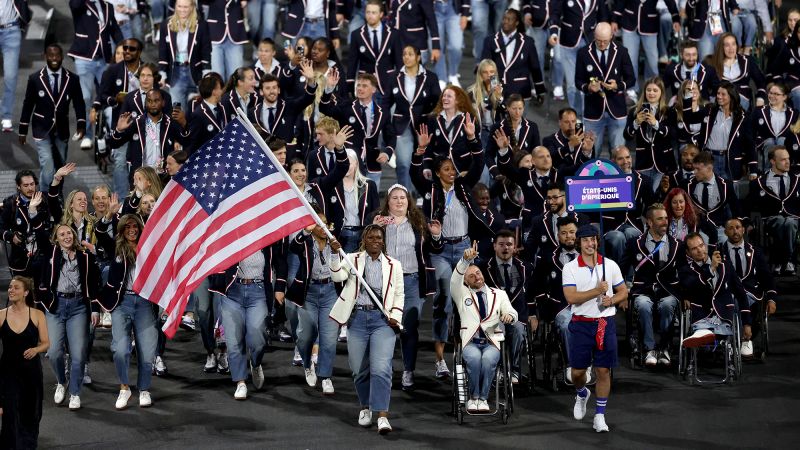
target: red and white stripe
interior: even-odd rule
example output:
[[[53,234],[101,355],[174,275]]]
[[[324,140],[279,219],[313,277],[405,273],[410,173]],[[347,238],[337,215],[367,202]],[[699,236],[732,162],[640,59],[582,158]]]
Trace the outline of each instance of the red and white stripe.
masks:
[[[276,172],[245,187],[219,204],[217,209],[210,217],[189,192],[173,180],[169,183],[157,202],[140,239],[133,289],[143,297],[163,308],[169,317],[163,328],[166,335],[171,338],[176,331],[190,294],[208,275],[224,270],[259,250],[315,222],[313,218],[281,173]]]

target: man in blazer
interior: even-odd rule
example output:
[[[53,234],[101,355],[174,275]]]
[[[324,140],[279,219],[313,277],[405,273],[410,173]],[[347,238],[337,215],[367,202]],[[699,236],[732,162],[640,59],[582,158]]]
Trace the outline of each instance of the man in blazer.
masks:
[[[553,184],[546,187],[546,199],[547,211],[532,218],[530,228],[526,235],[524,251],[527,256],[526,261],[537,261],[542,258],[547,258],[559,244],[557,221],[561,218],[570,217],[580,225],[589,224],[589,219],[582,214],[567,211],[564,187],[560,184]]]
[[[571,176],[584,164],[594,158],[594,152],[595,136],[577,128],[577,113],[573,108],[567,107],[558,111],[558,124],[559,128],[554,134],[544,137],[541,144],[550,150],[553,165],[566,176]]]
[[[50,237],[51,232],[50,215],[45,192],[38,192],[38,181],[32,170],[22,170],[16,174],[15,179],[17,193],[5,198],[0,206],[0,234],[5,244],[8,266],[12,276],[20,275],[32,278],[39,277],[42,265],[51,246]]]
[[[350,47],[352,51],[349,60],[347,78],[348,93],[354,94],[357,75],[367,73],[374,75],[378,82],[377,98],[380,103],[385,104],[384,99],[391,81],[397,70],[403,67],[402,54],[402,45],[399,31],[393,29],[382,22],[384,14],[384,4],[382,0],[368,0],[365,14],[366,24],[352,32],[350,39]]]
[[[429,60],[435,63],[440,59],[440,41],[438,24],[435,16],[433,2],[426,0],[392,0],[388,1],[389,11],[387,23],[400,32],[402,46],[411,45],[421,50],[423,55],[423,61]]]
[[[300,95],[289,98],[281,95],[281,89],[279,79],[270,73],[263,76],[259,83],[259,91],[261,95],[257,97],[255,105],[249,112],[251,121],[269,134],[280,138],[287,142],[291,142],[297,138],[297,124],[306,107],[312,104],[315,98],[316,82],[314,77],[305,76],[306,80],[306,87]],[[312,70],[310,63],[305,63],[304,70]],[[291,160],[294,156],[286,159]],[[302,158],[302,154],[297,156]]]
[[[694,169],[693,162],[699,151],[696,145],[690,143],[683,146],[680,151],[680,167],[673,171],[664,174],[658,188],[655,193],[656,201],[663,201],[671,189],[675,188],[680,188],[686,190],[689,182],[694,175]]]
[[[495,62],[499,76],[502,81],[503,95],[518,94],[527,99],[535,95],[542,104],[546,90],[540,66],[544,62],[539,60],[533,40],[525,34],[525,29],[521,13],[515,9],[508,9],[503,16],[501,30],[494,35],[486,37],[480,59],[490,59]]]
[[[215,73],[202,78],[198,87],[201,99],[197,102],[194,110],[189,113],[188,117],[179,122],[189,133],[186,149],[190,155],[223,129],[228,122],[220,102],[223,94],[223,85],[221,77]]]
[[[378,87],[378,82],[376,76],[369,74],[360,74],[357,78],[355,93],[356,99],[351,102],[346,101],[342,94],[333,94],[332,88],[326,87],[320,101],[319,108],[320,113],[330,116],[337,120],[341,126],[348,125],[352,127],[354,134],[349,141],[350,145],[359,155],[361,161],[362,169],[366,168],[368,178],[374,181],[376,186],[380,186],[380,182],[383,164],[387,163],[393,154],[396,141],[396,136],[391,120],[389,109],[381,105],[375,98]],[[328,79],[327,86],[337,86],[339,79],[339,71],[329,71],[327,75]],[[383,140],[384,147],[379,147],[379,139]]]
[[[473,242],[472,247],[467,249],[453,272],[450,283],[450,291],[460,319],[460,337],[463,355],[469,380],[469,397],[466,410],[476,412],[486,412],[490,410],[487,400],[500,356],[500,342],[497,337],[504,333],[499,329],[501,322],[509,326],[518,320],[518,315],[504,290],[487,287],[481,270],[472,263],[478,255],[477,242]]]
[[[133,172],[140,167],[145,166],[162,169],[168,154],[177,149],[176,145],[182,145],[188,135],[178,123],[173,122],[171,118],[163,113],[163,97],[160,90],[154,89],[147,93],[146,105],[147,113],[134,119],[131,113],[124,113],[120,118],[110,136],[110,144],[112,148],[117,148],[127,143],[127,161],[129,172],[129,182],[133,182]]]
[[[535,214],[544,213],[547,209],[546,194],[550,186],[561,184],[563,177],[553,166],[549,150],[545,147],[540,146],[533,148],[533,167],[529,169],[520,169],[513,166],[511,157],[512,155],[508,148],[500,148],[498,154],[498,165],[501,174],[509,178],[521,188],[525,201],[525,207]]]
[[[515,234],[509,230],[505,229],[498,232],[493,243],[494,256],[484,260],[479,266],[482,273],[486,275],[485,282],[489,287],[504,290],[517,314],[517,321],[506,327],[506,333],[510,335],[512,375],[512,379],[514,383],[518,382],[520,375],[520,360],[525,342],[526,333],[525,324],[529,325],[531,333],[535,333],[538,327],[537,311],[534,287],[533,265],[514,256],[517,250]]]
[[[775,146],[768,152],[771,169],[754,180],[750,182],[748,205],[755,211],[759,212],[763,219],[766,231],[772,238],[769,252],[774,272],[794,275],[795,269],[792,260],[794,253],[800,215],[800,190],[797,185],[800,181],[797,174],[790,173],[790,155],[784,146]]]
[[[40,181],[42,186],[48,187],[53,179],[56,167],[64,165],[67,159],[67,148],[70,131],[69,108],[71,102],[77,119],[75,134],[79,139],[84,136],[86,128],[86,118],[85,104],[78,75],[62,68],[63,50],[58,44],[50,44],[45,51],[46,67],[30,75],[28,80],[19,123],[19,143],[24,146],[27,140],[28,128],[32,124],[32,134],[37,150],[40,168]]]
[[[114,62],[114,51],[113,42],[123,42],[123,35],[116,21],[113,6],[103,0],[69,0],[69,6],[71,11],[75,38],[67,55],[74,58],[76,72],[79,77],[84,105],[92,104],[92,94],[95,83],[100,84],[107,64]],[[87,150],[92,147],[93,130],[90,126],[81,142],[81,149]]]
[[[688,28],[688,39],[699,43],[699,57],[702,59],[712,54],[720,35],[725,31],[730,31],[731,14],[737,15],[740,10],[735,0],[687,0],[685,6],[686,15],[691,19]]]
[[[574,84],[585,96],[583,116],[586,131],[595,133],[597,143],[602,145],[607,130],[611,149],[624,144],[624,130],[627,117],[626,90],[636,82],[631,60],[626,48],[614,42],[611,26],[607,23],[601,22],[596,27],[594,41],[578,51],[575,70]]]
[[[671,91],[671,97],[675,98],[683,81],[687,80],[692,80],[699,85],[700,96],[708,101],[715,97],[719,81],[716,71],[713,67],[702,62],[699,56],[698,46],[697,41],[687,40],[681,43],[680,50],[680,61],[676,63],[672,63],[666,67],[662,73],[662,77],[665,87]]]
[[[678,310],[679,285],[678,270],[685,262],[685,254],[683,244],[667,234],[668,221],[666,209],[661,203],[655,203],[648,208],[646,215],[648,231],[636,239],[628,242],[622,265],[624,273],[633,274],[631,293],[633,300],[633,307],[638,314],[638,325],[646,354],[645,365],[649,367],[660,365],[667,366],[671,364],[669,346],[672,339],[674,317]],[[658,331],[660,338],[657,344],[654,336],[653,311],[658,309]]]
[[[765,308],[768,315],[775,314],[777,293],[773,276],[769,269],[766,257],[761,249],[744,240],[745,229],[741,219],[733,218],[726,223],[725,232],[727,240],[718,247],[724,258],[728,260],[741,281],[748,298],[747,304],[740,305],[743,325],[742,336],[742,356],[752,356],[753,352],[752,337],[754,327],[764,325],[760,319]]]
[[[739,217],[739,201],[732,182],[721,177],[714,172],[714,165],[713,156],[708,152],[701,152],[694,159],[695,176],[688,182],[687,191],[700,221],[705,221],[717,229],[717,236],[709,236],[710,243],[714,244],[724,240],[724,224],[730,217]]]

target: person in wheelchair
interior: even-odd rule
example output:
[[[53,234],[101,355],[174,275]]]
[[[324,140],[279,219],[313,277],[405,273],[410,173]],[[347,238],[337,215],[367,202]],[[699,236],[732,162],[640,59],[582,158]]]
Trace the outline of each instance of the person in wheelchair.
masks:
[[[634,275],[631,291],[634,311],[638,314],[639,333],[643,338],[643,348],[646,353],[644,364],[649,367],[658,365],[669,366],[671,362],[669,348],[672,338],[674,317],[678,307],[678,269],[686,262],[683,244],[667,233],[668,219],[666,210],[663,204],[655,203],[648,208],[645,215],[648,231],[637,239],[629,241],[623,264],[624,273]],[[654,336],[653,315],[654,309],[658,309],[658,330],[660,338],[657,344]]]
[[[585,386],[587,369],[593,362],[598,379],[596,386],[596,412],[593,422],[593,428],[598,432],[608,432],[609,429],[605,421],[605,411],[611,387],[610,369],[617,365],[617,341],[614,317],[616,313],[616,305],[626,300],[628,293],[620,268],[614,261],[598,254],[599,238],[599,231],[593,225],[584,225],[579,228],[576,234],[580,255],[574,260],[564,266],[562,282],[564,296],[572,308],[573,316],[569,325],[570,341],[569,353],[572,366],[572,380],[576,390],[576,399],[573,411],[574,419],[581,420],[585,415],[590,392]]]
[[[530,327],[530,333],[535,333],[538,327],[537,308],[533,286],[533,266],[529,263],[515,257],[516,249],[516,238],[513,232],[506,229],[498,232],[494,240],[494,258],[487,258],[480,266],[482,274],[486,274],[486,284],[492,288],[505,290],[517,314],[518,320],[506,329],[511,347],[512,382],[516,385],[520,378],[520,360],[525,343],[526,334],[525,323]]]
[[[683,339],[682,344],[684,348],[695,348],[714,343],[716,336],[734,336],[732,324],[736,317],[736,308],[730,306],[747,305],[747,295],[743,288],[741,281],[730,264],[724,260],[720,251],[716,250],[709,257],[708,248],[699,233],[690,233],[685,242],[687,254],[691,260],[678,271],[681,282],[684,309],[691,311],[691,329],[693,334]]]
[[[753,319],[762,317],[763,312],[762,308],[767,307],[766,313],[771,316],[776,310],[776,295],[775,282],[762,249],[744,241],[745,230],[742,221],[736,217],[726,221],[725,232],[727,239],[720,247],[721,253],[731,262],[737,277],[741,280],[743,287],[747,294],[747,303],[743,304],[741,312],[743,325],[742,333],[741,356],[746,357],[753,356],[753,325],[760,325],[760,321]]]
[[[466,249],[451,278],[451,295],[457,309],[461,323],[460,336],[469,383],[470,398],[467,402],[467,412],[489,412],[488,397],[500,357],[500,343],[495,335],[502,334],[500,323],[511,324],[518,320],[518,314],[512,305],[505,291],[489,287],[485,284],[483,275],[480,269],[472,263],[478,255],[476,240],[470,248]]]

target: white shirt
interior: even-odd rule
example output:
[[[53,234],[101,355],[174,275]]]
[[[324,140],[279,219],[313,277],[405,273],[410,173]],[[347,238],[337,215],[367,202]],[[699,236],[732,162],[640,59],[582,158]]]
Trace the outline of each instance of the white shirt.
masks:
[[[58,72],[54,72],[47,68],[48,78],[48,82],[51,88],[54,92],[59,91],[60,93],[60,88],[59,88],[62,84],[63,83],[62,76],[62,72],[60,68]],[[58,85],[56,86],[53,85],[54,80],[53,76],[57,74],[58,76]]]
[[[163,117],[157,122],[153,122],[149,114],[145,122],[145,150],[144,159],[142,162],[142,166],[156,167],[161,156],[160,141],[160,129],[163,121]]]
[[[410,103],[412,101],[416,92],[416,87],[417,83],[416,80],[416,76],[409,76],[404,65],[401,71],[404,75],[404,79],[403,90]],[[418,74],[423,74],[424,68],[420,65],[418,69]]]
[[[562,287],[575,286],[578,292],[584,292],[594,289],[603,276],[603,265],[605,265],[605,278],[609,285],[606,296],[614,296],[613,289],[624,282],[620,269],[616,263],[610,259],[599,257],[602,263],[592,268],[584,264],[581,255],[565,265],[562,272]],[[616,313],[615,306],[599,308],[599,298],[587,301],[579,305],[572,304],[573,314],[592,318],[613,317]]]
[[[189,31],[188,27],[184,30],[176,32],[176,49],[175,62],[181,64],[188,62],[189,54]]]
[[[0,3],[0,25],[5,25],[12,22],[17,21],[18,15],[14,6],[13,0],[2,0]]]
[[[305,18],[314,19],[321,18],[325,16],[324,5],[324,0],[307,0],[305,10]]]
[[[770,120],[772,128],[775,133],[780,133],[786,123],[786,118],[785,109],[780,111],[770,108]]]
[[[501,46],[506,42],[508,43],[505,48],[505,59],[506,63],[509,63],[513,57],[514,53],[516,49],[516,32],[509,35],[501,32],[502,37]]]

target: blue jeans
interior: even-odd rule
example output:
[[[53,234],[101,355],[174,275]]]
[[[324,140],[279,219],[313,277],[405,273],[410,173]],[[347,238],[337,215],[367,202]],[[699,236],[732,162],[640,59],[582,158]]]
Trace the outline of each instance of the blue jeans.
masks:
[[[220,304],[221,308],[222,323],[225,329],[225,336],[232,379],[235,382],[247,380],[248,364],[248,349],[250,353],[250,363],[255,367],[261,364],[267,341],[266,326],[266,320],[268,311],[265,292],[263,283],[253,283],[246,286],[235,281],[230,287],[226,296],[222,296]]]
[[[389,327],[385,316],[379,310],[363,311],[354,309],[348,323],[347,339],[348,357],[359,402],[362,407],[369,407],[372,412],[386,412],[389,408],[392,380],[392,360],[396,339],[396,335],[393,329]]]
[[[469,380],[469,387],[471,398],[476,399],[488,400],[489,392],[490,391],[500,357],[500,351],[490,343],[479,344],[472,342],[468,342],[463,349],[463,357]]]
[[[244,65],[243,54],[244,56],[244,48],[243,44],[236,44],[227,36],[222,43],[216,44],[212,44],[211,65],[213,71],[221,75],[227,80],[236,70]]]
[[[701,62],[706,56],[713,54],[714,48],[719,38],[723,34],[719,34],[713,37],[707,22],[706,25],[703,36],[700,39],[698,46],[699,53],[698,57]],[[727,27],[723,20],[723,29],[728,32]]]
[[[639,295],[634,298],[634,308],[638,315],[640,329],[643,336],[643,340],[644,348],[649,351],[656,349],[653,325],[653,316],[654,302],[649,296]],[[670,343],[674,317],[678,307],[678,300],[673,296],[668,296],[657,300],[658,316],[659,316],[658,327],[658,331],[661,336],[660,345],[660,349],[665,349]]]
[[[59,295],[57,310],[45,313],[50,344],[47,355],[58,382],[62,385],[66,384],[64,353],[66,339],[70,357],[70,368],[69,391],[70,395],[80,395],[83,379],[87,348],[89,324],[89,311],[82,297],[72,298],[64,298]]]
[[[310,283],[307,293],[304,307],[297,309],[299,324],[297,332],[297,346],[303,360],[304,368],[310,368],[312,348],[318,336],[319,344],[317,373],[320,378],[331,378],[333,369],[333,363],[336,353],[336,347],[339,329],[339,325],[329,317],[330,312],[337,299],[337,295],[333,283],[321,284]]]
[[[247,20],[249,23],[251,38],[254,42],[258,43],[262,39],[267,38],[274,39],[276,30],[278,6],[276,0],[250,0],[247,5]]]
[[[639,83],[639,58],[640,44],[644,51],[646,64],[644,72],[645,80],[658,75],[658,47],[657,43],[658,35],[643,35],[635,31],[631,32],[623,29],[623,44],[628,50],[633,65],[636,82],[632,88],[638,92],[644,88]]]
[[[86,123],[89,124],[89,113],[94,100],[93,91],[94,87],[100,83],[104,72],[107,66],[106,62],[102,59],[86,60],[75,58],[75,70],[80,79],[80,84],[86,109]],[[93,138],[94,128],[87,125],[86,134],[86,138]]]
[[[662,178],[664,174],[660,172],[654,168],[640,171],[641,174],[646,176],[650,178],[652,182],[651,188],[652,192],[657,192]]]
[[[160,24],[166,16],[167,12],[167,0],[150,0],[151,10],[151,15],[153,24]]]
[[[20,52],[22,33],[19,26],[18,25],[7,28],[0,29],[0,47],[3,57],[3,77],[4,81],[3,98],[0,108],[0,118],[5,119],[12,119],[14,101],[18,75]]]
[[[562,61],[562,46],[556,45],[552,50],[551,69],[550,67],[551,75],[551,83],[554,88],[557,86],[563,87],[565,80],[564,65]],[[543,68],[543,63],[539,63]],[[581,98],[581,106],[582,104],[582,96]]]
[[[220,316],[220,308],[221,296],[208,291],[209,284],[208,279],[204,279],[201,283],[191,294],[195,302],[199,329],[202,341],[207,354],[211,354],[217,346],[214,335],[214,327],[216,322]]]
[[[403,331],[400,336],[404,370],[409,371],[415,370],[419,339],[419,332],[418,330],[425,298],[420,298],[419,287],[419,274],[410,274],[403,277],[404,285],[404,305],[402,321]]]
[[[304,20],[300,30],[297,36],[300,37],[302,36],[311,38],[313,40],[323,37],[329,37],[328,34],[327,21],[323,20],[312,23]]]
[[[664,57],[668,57],[667,53],[668,49],[668,44],[671,38],[673,32],[672,25],[672,19],[671,14],[668,9],[658,9],[659,19],[659,31],[657,43],[659,58]]]
[[[173,102],[178,102],[182,105],[188,105],[187,98],[189,94],[197,91],[197,88],[193,79],[189,66],[173,66],[172,79],[169,87],[169,91]]]
[[[452,303],[450,297],[450,281],[454,268],[463,256],[464,251],[471,246],[471,240],[468,238],[458,243],[453,244],[445,243],[441,253],[431,255],[431,263],[435,269],[437,286],[437,293],[434,298],[433,311],[433,338],[435,342],[447,342],[449,337],[448,334],[448,323],[452,315]]]
[[[505,325],[506,337],[506,344],[511,346],[511,359],[512,371],[518,374],[520,373],[520,358],[525,344],[526,332],[524,322],[517,321],[510,325]]]
[[[773,264],[784,264],[791,261],[794,254],[798,229],[798,219],[794,217],[786,217],[779,215],[774,216],[764,217],[765,227],[768,232],[772,237],[772,244],[770,247],[770,259]],[[746,257],[742,254],[742,258]]]
[[[361,241],[362,231],[354,229],[343,228],[340,233],[338,239],[341,245],[343,250],[347,253],[355,253],[359,247],[360,241]]]
[[[114,192],[121,198],[124,198],[130,192],[130,184],[129,179],[130,171],[127,159],[127,148],[128,144],[125,144],[120,147],[111,151],[111,159],[113,163],[113,170],[112,175]]]
[[[140,392],[149,390],[151,384],[152,372],[158,338],[158,332],[154,310],[150,302],[137,295],[125,294],[122,300],[112,312],[112,342],[111,346],[115,367],[121,385],[129,385],[128,368],[130,364],[131,350],[131,331],[133,331],[136,342],[138,368],[137,387]]]
[[[727,153],[723,152],[712,151],[712,154],[714,162],[714,172],[721,177],[729,180],[733,180],[732,173],[728,164]]]
[[[625,144],[624,136],[623,132],[626,124],[626,118],[616,119],[610,115],[606,109],[599,120],[589,120],[584,118],[584,127],[587,132],[593,132],[596,136],[596,147],[599,149],[598,154],[601,152],[606,132],[608,129],[609,139],[609,151],[618,146]]]
[[[503,15],[508,5],[508,0],[471,0],[472,31],[473,35],[473,56],[477,64],[480,60],[485,39],[488,35],[494,33],[499,30]]]
[[[55,163],[53,155],[54,146],[58,153],[60,160],[58,162],[60,167],[65,164],[67,156],[68,142],[60,139],[53,134],[43,140],[33,140],[37,149],[37,153],[40,167],[40,174],[39,181],[41,189],[46,192],[54,178],[56,161]]]
[[[348,24],[348,29],[347,38],[349,39],[353,31],[358,30],[361,26],[365,25],[365,8],[367,2],[363,1],[362,4],[362,8],[354,8],[353,12]]]
[[[140,40],[144,43],[144,24],[142,19],[142,15],[137,14],[132,16],[130,21],[132,33],[133,37]]]
[[[555,326],[564,345],[564,355],[566,360],[565,362],[568,367],[569,364],[569,355],[570,341],[569,324],[572,318],[572,312],[571,308],[564,308],[555,316]]]
[[[753,11],[742,9],[741,8],[737,16],[731,16],[731,24],[732,32],[739,43],[740,47],[752,47],[758,30],[758,26],[756,17]]]
[[[575,81],[575,77],[577,57],[577,53],[579,49],[586,45],[585,39],[581,39],[577,46],[573,48],[565,47],[559,44],[557,47],[560,51],[562,65],[566,81],[567,89],[566,88],[568,102],[571,107],[577,111],[577,117],[583,117],[583,93],[577,87]],[[600,145],[603,141],[596,140]]]
[[[397,140],[395,148],[396,164],[396,171],[398,183],[409,188],[412,192],[416,193],[410,178],[410,171],[411,159],[414,152],[414,138],[410,127],[397,136]]]
[[[540,70],[542,73],[542,79],[545,79],[544,66],[545,68],[545,53],[547,46],[548,31],[543,28],[528,27],[526,33],[533,41],[536,49]],[[553,70],[552,66],[550,70]]]
[[[617,230],[613,230],[606,232],[604,237],[605,245],[605,256],[616,262],[621,261],[628,241],[641,235],[641,232],[636,228],[626,223],[620,226]]]
[[[121,32],[124,40],[129,39],[133,37],[133,32],[132,23],[131,21],[127,21],[127,22],[119,26]]]
[[[434,66],[434,70],[440,81],[447,82],[449,77],[458,75],[464,44],[464,33],[460,27],[460,15],[454,10],[451,2],[444,3],[440,2],[435,2],[434,7],[437,24],[439,32],[441,49],[443,54]],[[433,48],[431,44],[429,43],[429,48]]]

